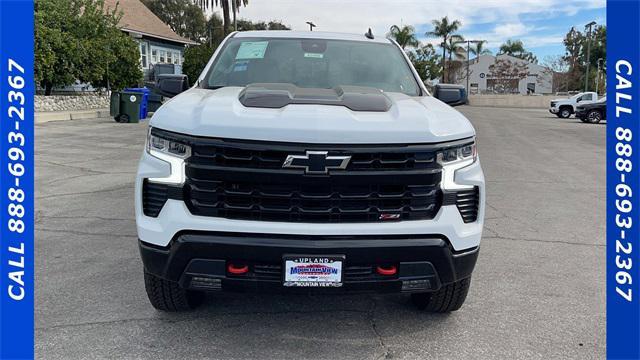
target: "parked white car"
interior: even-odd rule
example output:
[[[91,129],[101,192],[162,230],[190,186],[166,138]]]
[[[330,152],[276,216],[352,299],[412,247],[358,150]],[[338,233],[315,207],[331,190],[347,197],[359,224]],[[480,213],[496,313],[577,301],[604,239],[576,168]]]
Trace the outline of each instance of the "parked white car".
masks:
[[[594,92],[583,92],[575,95],[569,98],[559,99],[553,99],[550,103],[549,111],[554,114],[561,118],[567,118],[576,113],[576,107],[578,103],[582,104],[594,102],[598,100],[598,94]]]

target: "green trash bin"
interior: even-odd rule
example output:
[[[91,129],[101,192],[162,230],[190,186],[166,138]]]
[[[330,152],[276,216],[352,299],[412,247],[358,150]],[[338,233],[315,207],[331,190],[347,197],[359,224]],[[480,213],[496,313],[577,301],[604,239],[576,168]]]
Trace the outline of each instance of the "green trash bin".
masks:
[[[120,96],[118,114],[114,115],[115,121],[123,123],[138,123],[141,103],[142,103],[143,95],[138,92],[126,91],[119,92]]]
[[[110,103],[110,116],[116,118],[120,113],[120,93],[116,91],[111,92]]]

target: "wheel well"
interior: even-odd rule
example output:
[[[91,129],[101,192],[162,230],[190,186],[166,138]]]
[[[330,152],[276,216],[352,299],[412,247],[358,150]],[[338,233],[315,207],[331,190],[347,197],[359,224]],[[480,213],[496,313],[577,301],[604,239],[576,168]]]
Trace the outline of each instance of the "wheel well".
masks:
[[[573,107],[570,105],[561,105],[559,108],[561,112],[564,109],[568,109],[572,114],[573,112]]]

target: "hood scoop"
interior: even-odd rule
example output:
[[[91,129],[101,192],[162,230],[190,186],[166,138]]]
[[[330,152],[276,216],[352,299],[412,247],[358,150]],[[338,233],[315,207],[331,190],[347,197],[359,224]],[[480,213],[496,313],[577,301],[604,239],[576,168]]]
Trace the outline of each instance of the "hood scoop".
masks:
[[[273,83],[256,83],[247,85],[239,94],[239,100],[245,107],[274,108],[281,108],[291,104],[303,104],[326,105],[343,106],[355,111],[387,112],[390,108],[393,102],[380,90],[372,87],[340,86],[331,89],[317,88],[304,88],[298,87],[293,84]]]

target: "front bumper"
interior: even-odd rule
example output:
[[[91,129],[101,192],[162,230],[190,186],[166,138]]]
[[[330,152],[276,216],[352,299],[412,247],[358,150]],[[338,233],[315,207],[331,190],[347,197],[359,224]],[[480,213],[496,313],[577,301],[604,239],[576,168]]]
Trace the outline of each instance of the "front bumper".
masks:
[[[301,236],[266,234],[211,232],[184,232],[177,235],[168,247],[160,247],[139,241],[140,252],[146,271],[165,279],[176,282],[183,288],[200,290],[282,292],[309,292],[310,288],[289,288],[282,285],[282,260],[284,254],[318,255],[336,254],[345,255],[343,286],[336,288],[321,288],[321,292],[413,292],[436,291],[442,286],[471,276],[479,251],[478,247],[462,252],[453,251],[447,239],[441,236],[427,235],[379,236]],[[242,275],[234,275],[227,272],[228,261],[249,265],[249,272]],[[378,275],[375,270],[376,265],[395,265],[399,271],[394,275]]]
[[[587,111],[583,109],[577,109],[576,112],[575,116],[578,118],[583,119],[585,119],[587,115]]]
[[[549,108],[549,112],[553,114],[557,114],[559,112],[559,108],[553,107],[551,108]]]

